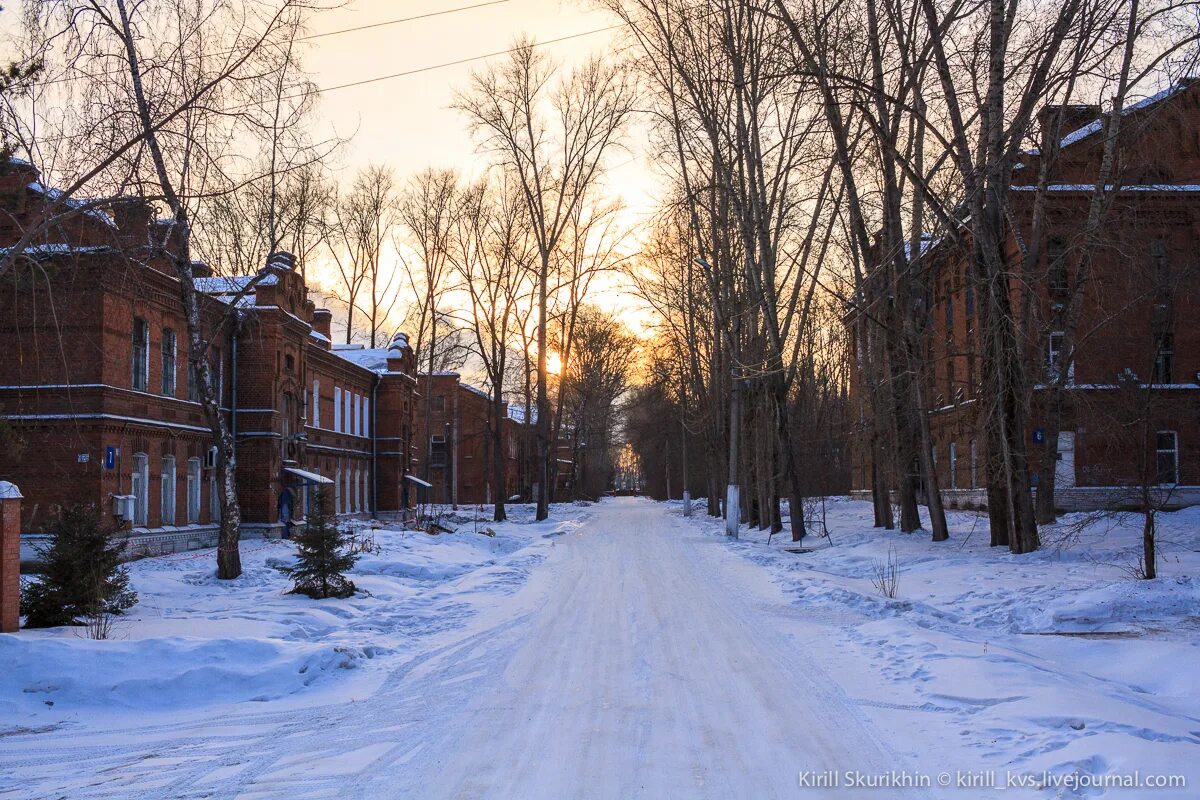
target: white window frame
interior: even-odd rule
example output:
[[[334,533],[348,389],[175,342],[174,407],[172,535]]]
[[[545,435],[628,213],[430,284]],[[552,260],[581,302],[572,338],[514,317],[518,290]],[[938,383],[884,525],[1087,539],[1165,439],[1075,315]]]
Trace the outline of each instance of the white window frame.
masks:
[[[164,327],[162,331],[161,356],[162,364],[161,387],[163,396],[175,397],[177,393],[178,345],[178,337],[176,331],[169,327]]]
[[[146,453],[134,453],[131,474],[131,493],[134,497],[134,525],[143,527],[147,525],[148,511],[148,484],[149,480],[148,457]]]
[[[160,517],[162,526],[173,526],[176,522],[176,492],[177,482],[176,460],[173,455],[162,456],[161,464],[160,485]]]
[[[345,403],[343,414],[344,432],[354,434],[354,424],[353,411],[355,403],[353,392],[346,391],[343,396]]]
[[[197,524],[200,520],[201,496],[201,462],[199,458],[193,457],[188,460],[187,465],[186,495],[187,507],[187,524]],[[215,472],[211,481],[212,493],[215,498],[216,492]],[[210,500],[210,505],[215,504]]]
[[[949,487],[952,491],[957,489],[956,469],[957,465],[956,442],[949,442],[948,455],[949,481]]]
[[[209,505],[210,523],[215,523],[219,522],[221,514],[219,493],[217,483],[215,468],[211,473],[209,482],[210,486],[210,501]]]
[[[1057,381],[1062,367],[1062,343],[1066,334],[1062,331],[1051,331],[1048,336],[1046,357],[1047,375],[1048,379]],[[1065,383],[1069,385],[1074,383],[1074,361],[1073,359],[1067,371]]]
[[[319,379],[314,379],[312,393],[312,401],[311,424],[313,428],[321,428],[320,409],[320,383]]]
[[[368,438],[371,434],[370,417],[370,398],[364,395],[363,402],[363,436]]]
[[[333,391],[334,407],[333,430],[339,432],[342,430],[342,389],[335,385]]]
[[[1156,458],[1155,462],[1156,476],[1156,484],[1160,486],[1179,486],[1180,478],[1179,436],[1177,431],[1171,430],[1161,430],[1156,432]],[[1164,453],[1171,453],[1174,461],[1174,481],[1168,482],[1158,482],[1158,457]],[[1163,448],[1159,446],[1158,438],[1164,435],[1170,435],[1174,445],[1170,448]]]
[[[342,460],[338,458],[334,476],[335,496],[335,514],[341,514],[343,497],[342,486]]]
[[[137,391],[149,391],[150,333],[150,327],[148,321],[141,317],[135,317],[133,321],[133,328],[131,332],[131,388]],[[139,342],[137,336],[140,323],[142,335]],[[137,350],[140,346],[140,366],[138,362],[139,354]]]

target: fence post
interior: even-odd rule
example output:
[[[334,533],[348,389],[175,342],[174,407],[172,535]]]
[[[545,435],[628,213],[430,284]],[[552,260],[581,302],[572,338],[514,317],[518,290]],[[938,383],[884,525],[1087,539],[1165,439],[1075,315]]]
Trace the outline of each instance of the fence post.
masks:
[[[16,632],[19,628],[20,560],[20,533],[21,519],[20,510],[22,496],[16,486],[6,481],[0,481],[0,633]]]

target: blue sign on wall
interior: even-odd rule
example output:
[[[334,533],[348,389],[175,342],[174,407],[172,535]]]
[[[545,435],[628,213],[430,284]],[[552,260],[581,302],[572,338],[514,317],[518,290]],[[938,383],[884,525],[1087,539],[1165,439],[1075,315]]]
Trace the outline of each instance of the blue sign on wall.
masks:
[[[107,470],[111,470],[115,468],[115,461],[117,450],[115,446],[107,446],[105,450],[104,467]]]
[[[1033,432],[1033,441],[1036,443],[1043,443],[1045,439],[1045,435],[1044,428],[1038,427]]]

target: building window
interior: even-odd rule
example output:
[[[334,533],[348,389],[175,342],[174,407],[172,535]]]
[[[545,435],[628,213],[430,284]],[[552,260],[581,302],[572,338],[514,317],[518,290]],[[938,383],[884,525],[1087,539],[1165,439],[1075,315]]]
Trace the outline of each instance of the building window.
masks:
[[[435,413],[444,413],[445,409],[445,397],[441,395],[432,397],[432,411]]]
[[[146,391],[148,386],[149,341],[149,327],[145,320],[140,318],[133,319],[132,341],[132,389],[140,391]]]
[[[347,468],[344,472],[344,478],[345,482],[344,491],[344,507],[347,512],[351,513],[356,510],[354,507],[353,484],[353,471],[350,467],[350,462],[347,462]]]
[[[1169,333],[1161,333],[1157,336],[1153,383],[1158,384],[1171,384],[1173,376],[1173,335]]]
[[[945,365],[946,385],[946,395],[950,403],[952,404],[957,402],[956,391],[956,379],[955,358],[951,356],[947,360]]]
[[[949,475],[949,487],[952,491],[957,489],[957,479],[956,470],[957,466],[956,451],[956,444],[952,441],[949,445],[949,457],[948,461]]]
[[[371,436],[370,422],[370,401],[368,397],[364,396],[363,399],[363,411],[362,415],[363,423],[362,427],[363,431],[362,436],[367,437]]]
[[[174,456],[164,456],[162,460],[161,481],[161,525],[175,525],[176,477],[176,461]]]
[[[192,402],[200,402],[198,376],[189,352],[189,357],[187,369],[187,399]]]
[[[436,434],[431,436],[430,441],[430,450],[429,467],[440,468],[445,467],[446,461],[446,439],[445,435]]]
[[[1047,243],[1046,249],[1048,269],[1048,282],[1051,292],[1060,294],[1067,291],[1066,247],[1063,241],[1057,238],[1051,238]]]
[[[1047,381],[1058,382],[1062,373],[1064,354],[1063,350],[1064,342],[1064,334],[1061,330],[1049,333],[1047,351]],[[1073,359],[1062,382],[1069,384],[1073,382],[1074,372],[1074,364]]]
[[[285,461],[291,460],[290,452],[291,448],[292,426],[292,422],[294,411],[294,402],[291,394],[286,393],[282,395],[281,404],[282,408],[281,421],[281,458]]]
[[[345,391],[343,395],[345,406],[343,410],[343,424],[344,432],[353,434],[355,429],[354,424],[353,411],[355,404],[353,392]]]
[[[295,359],[293,355],[287,354],[285,357],[285,368],[286,372],[290,374],[294,374],[295,370]]]
[[[340,387],[335,386],[333,392],[333,431],[341,431],[342,394],[342,391]]]
[[[210,506],[209,510],[210,514],[210,522],[217,523],[221,517],[221,505],[215,470],[213,470],[210,479]]]
[[[319,380],[314,380],[312,392],[312,402],[311,423],[314,428],[319,428],[321,424],[320,415],[320,385]]]
[[[223,391],[224,385],[224,363],[220,349],[214,348],[212,352],[212,359],[210,363],[210,367],[212,374],[214,393],[214,400],[220,408],[224,395]]]
[[[340,458],[337,463],[338,465],[334,475],[335,505],[335,514],[342,514],[342,501],[343,497],[342,492],[342,461]]]
[[[190,458],[187,465],[187,520],[189,524],[196,524],[200,521],[201,498],[201,463],[199,458]],[[218,515],[215,510],[218,505],[216,501],[216,484],[215,474],[211,481],[211,489],[212,499],[210,503],[213,509],[212,517],[214,521]]]
[[[175,331],[169,328],[164,328],[162,336],[161,356],[162,376],[162,394],[174,398],[176,391],[177,338]]]
[[[367,433],[366,417],[367,411],[367,397],[363,395],[359,397],[359,411],[358,432],[359,436],[365,437]]]
[[[1161,485],[1175,485],[1179,483],[1179,468],[1178,435],[1176,431],[1159,431],[1156,436],[1157,458],[1157,483]]]
[[[131,492],[134,497],[134,524],[143,527],[147,524],[148,514],[148,488],[149,476],[147,455],[143,453],[138,453],[133,456],[133,465],[131,479]]]
[[[1155,287],[1161,296],[1169,294],[1171,281],[1171,268],[1166,241],[1161,239],[1154,239],[1150,247],[1154,270]]]

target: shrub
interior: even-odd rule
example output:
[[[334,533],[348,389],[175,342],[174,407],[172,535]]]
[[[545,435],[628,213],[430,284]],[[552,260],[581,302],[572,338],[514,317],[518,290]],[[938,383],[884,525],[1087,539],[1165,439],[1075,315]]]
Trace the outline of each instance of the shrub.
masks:
[[[26,627],[34,628],[84,624],[86,620],[101,616],[121,613],[137,603],[137,594],[129,588],[129,570],[121,563],[125,541],[115,541],[101,523],[100,514],[94,506],[75,505],[62,512],[52,531],[49,544],[38,548],[44,570],[39,579],[26,585],[21,591],[21,608],[26,617]]]

